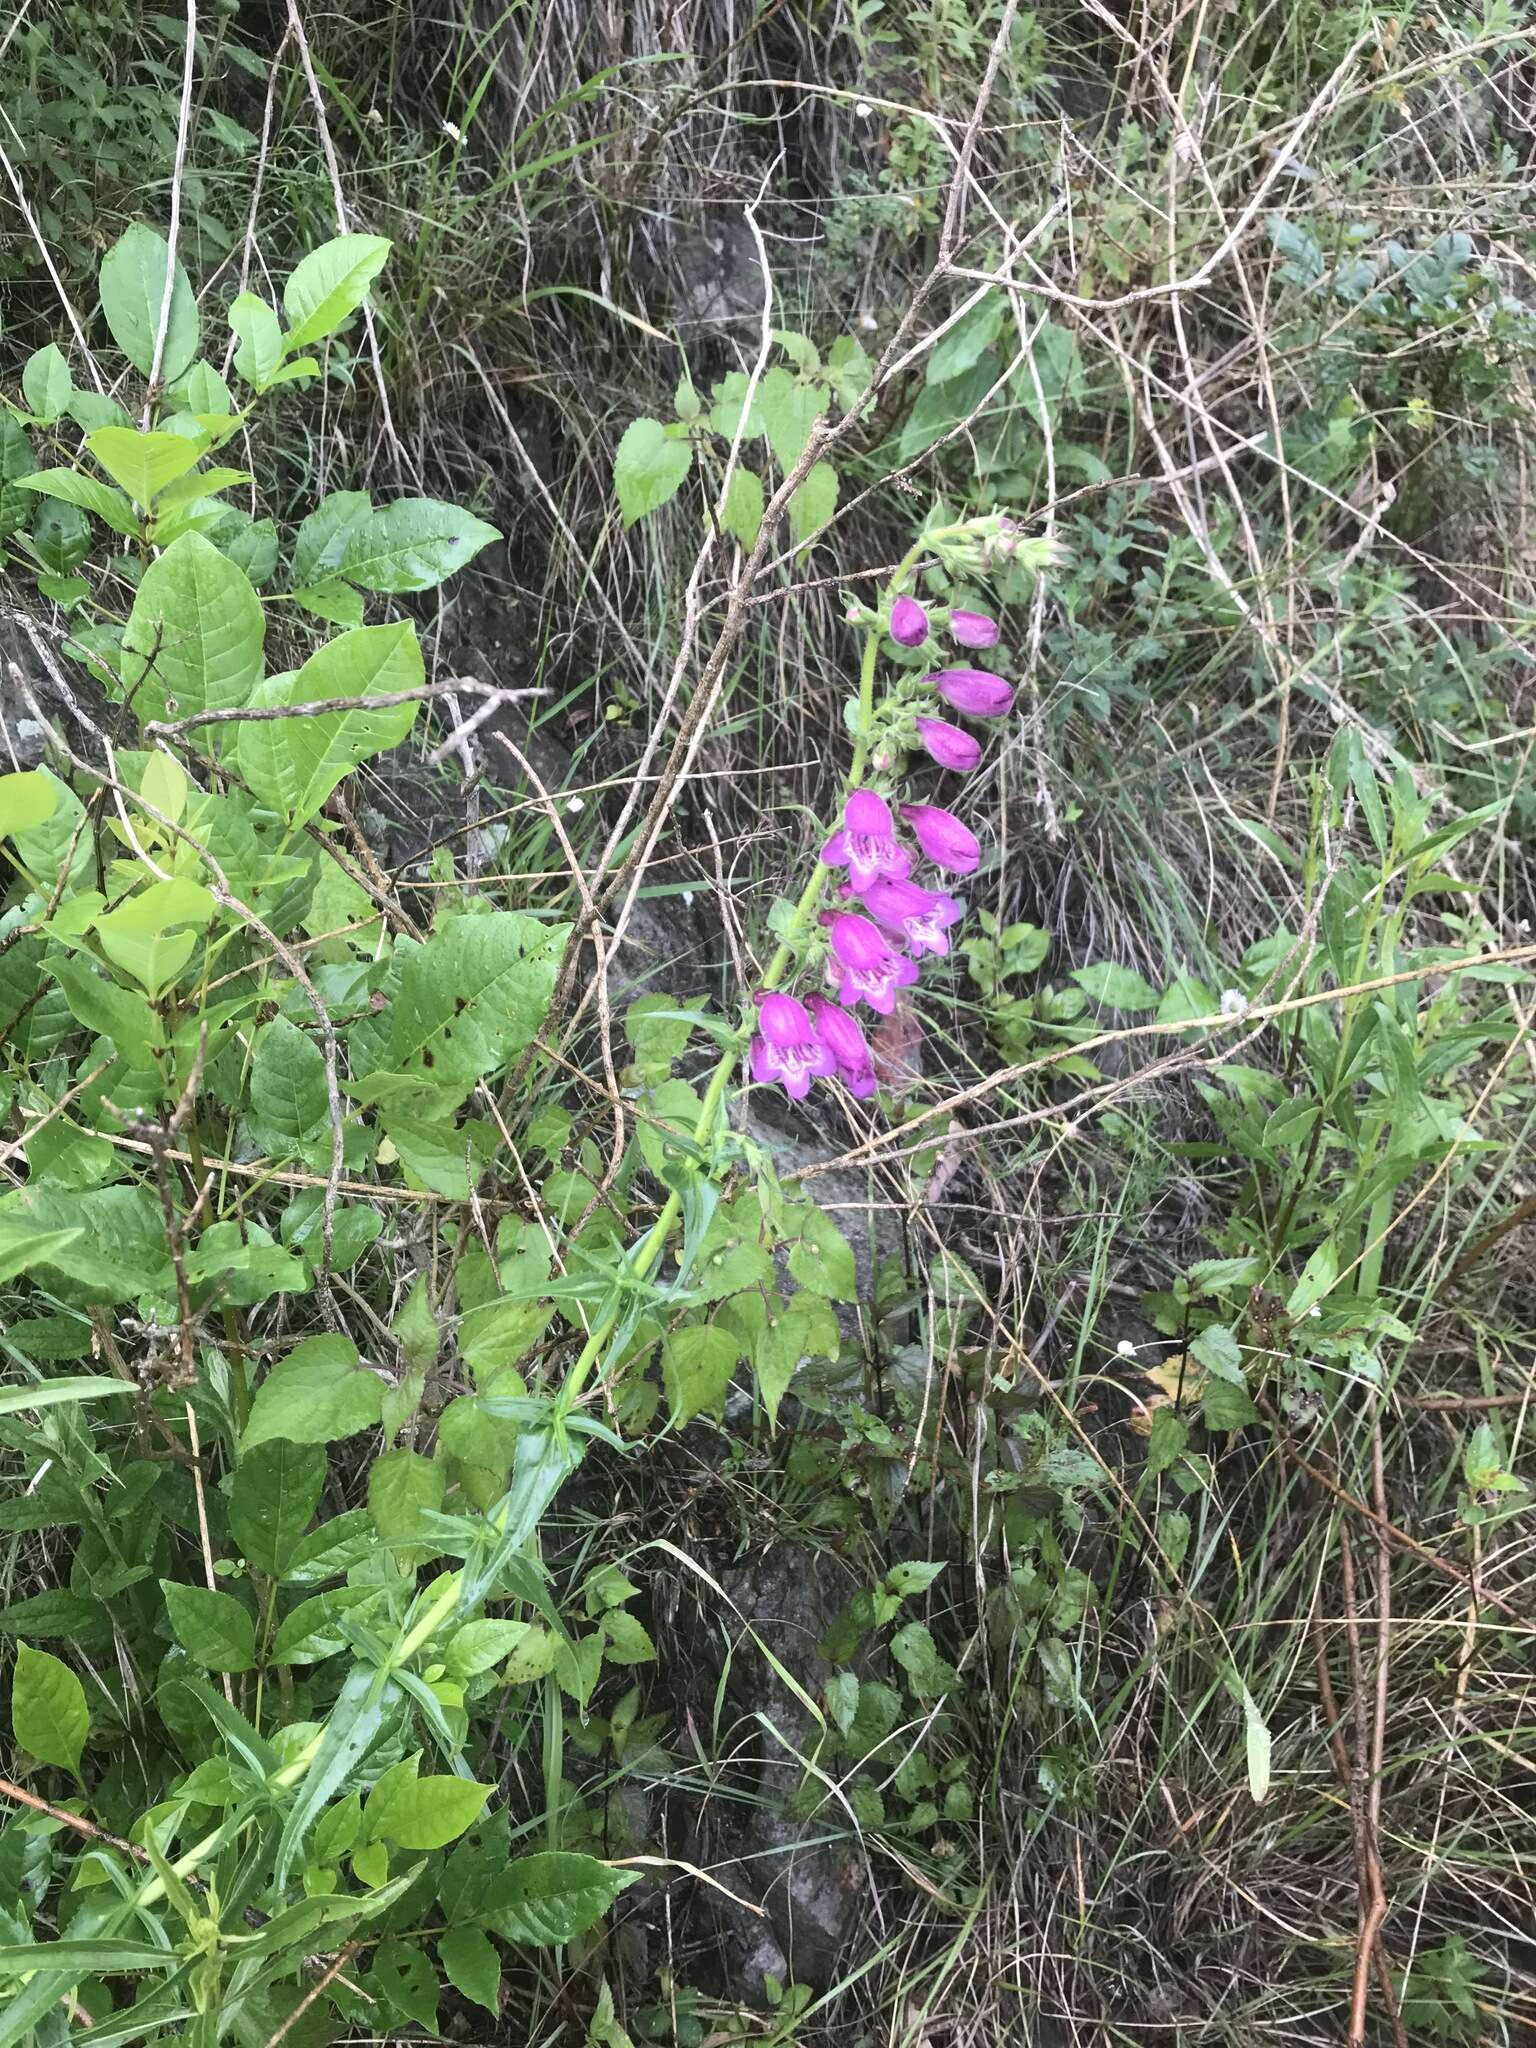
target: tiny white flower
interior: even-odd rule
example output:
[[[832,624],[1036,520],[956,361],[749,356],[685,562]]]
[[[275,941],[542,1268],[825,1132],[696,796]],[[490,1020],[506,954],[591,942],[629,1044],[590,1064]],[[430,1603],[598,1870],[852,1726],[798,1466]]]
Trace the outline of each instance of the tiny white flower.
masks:
[[[567,799],[566,808],[568,813],[579,813],[585,809],[584,799],[578,796],[573,796]]]
[[[366,111],[365,119],[368,124],[374,126],[383,126],[383,117],[381,111],[375,107],[371,107]]]
[[[1116,1356],[1127,1359],[1132,1358],[1136,1355],[1136,1347],[1129,1339],[1121,1339],[1116,1345]]]
[[[856,104],[854,110],[857,118],[863,120],[871,118],[874,112],[872,104],[866,100],[861,99]]]
[[[1321,1306],[1313,1304],[1308,1311],[1309,1318],[1314,1319],[1320,1319],[1322,1314]]]
[[[859,326],[861,331],[874,332],[877,328],[878,323],[876,318],[871,312],[865,311],[859,317]]]
[[[441,125],[443,133],[456,143],[461,143],[463,139],[461,130],[454,122],[444,119]]]
[[[1223,991],[1220,1001],[1220,1010],[1223,1017],[1238,1018],[1246,1017],[1249,1007],[1248,998],[1240,990],[1230,989]]]

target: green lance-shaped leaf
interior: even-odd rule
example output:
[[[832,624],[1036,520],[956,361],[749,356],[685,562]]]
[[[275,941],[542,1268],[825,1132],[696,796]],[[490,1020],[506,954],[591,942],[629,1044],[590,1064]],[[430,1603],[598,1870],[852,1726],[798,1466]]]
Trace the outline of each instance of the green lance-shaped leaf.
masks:
[[[40,1761],[77,1773],[81,1754],[89,1729],[89,1717],[83,1685],[70,1667],[46,1651],[35,1650],[24,1642],[18,1644],[12,1679],[11,1717],[14,1736],[21,1748]]]
[[[133,223],[103,259],[99,279],[102,310],[116,345],[135,367],[147,377],[153,362],[156,337],[160,327],[170,250],[165,238],[144,223]],[[163,383],[175,383],[188,371],[198,351],[199,327],[197,308],[184,267],[175,263],[165,340],[159,366]]]

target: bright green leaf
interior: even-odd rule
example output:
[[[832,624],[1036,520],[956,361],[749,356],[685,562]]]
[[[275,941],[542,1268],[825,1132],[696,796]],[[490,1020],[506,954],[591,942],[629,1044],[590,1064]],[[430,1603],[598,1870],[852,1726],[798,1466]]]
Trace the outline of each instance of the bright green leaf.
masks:
[[[643,417],[632,422],[620,441],[614,457],[614,481],[626,529],[659,508],[674,496],[689,473],[693,457],[691,445],[685,440],[669,439],[660,421]]]
[[[254,1625],[249,1611],[234,1597],[210,1589],[160,1580],[175,1637],[193,1661],[212,1671],[236,1673],[251,1669],[255,1659]]]
[[[15,1740],[22,1749],[39,1760],[78,1775],[79,1759],[90,1727],[84,1688],[76,1674],[60,1659],[20,1641],[12,1674],[11,1718]]]
[[[334,238],[306,256],[291,273],[284,288],[283,303],[289,326],[284,341],[285,356],[329,337],[362,305],[372,282],[387,260],[392,245],[386,237],[351,234]]]
[[[102,310],[116,346],[143,375],[149,375],[161,321],[170,251],[164,236],[141,222],[130,226],[103,259],[98,276]],[[159,368],[162,382],[173,385],[185,375],[196,355],[199,337],[198,313],[186,273],[179,261],[174,265],[169,314]]]

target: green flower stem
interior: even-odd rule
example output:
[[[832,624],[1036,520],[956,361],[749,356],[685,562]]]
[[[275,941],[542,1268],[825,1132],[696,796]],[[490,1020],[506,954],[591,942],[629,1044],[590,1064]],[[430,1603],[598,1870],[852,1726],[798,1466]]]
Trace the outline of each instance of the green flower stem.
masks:
[[[818,912],[830,870],[819,860],[795,907],[789,930],[772,957],[761,985],[766,992],[776,991],[797,956],[799,945]],[[874,686],[882,628],[877,622],[866,631],[859,675],[859,721],[853,756],[844,784],[844,796],[861,783],[868,759],[869,735],[873,724]],[[617,1306],[599,1315],[559,1395],[554,1412],[557,1425],[573,1409],[620,1316]],[[750,1035],[750,1021],[742,1025],[717,1064],[706,1091],[692,1136],[702,1146],[712,1133],[725,1091]],[[673,1190],[634,1255],[632,1265],[637,1276],[645,1277],[660,1256],[681,1208],[681,1196]],[[882,611],[899,595],[918,558],[949,529],[923,534],[898,565],[883,593]]]

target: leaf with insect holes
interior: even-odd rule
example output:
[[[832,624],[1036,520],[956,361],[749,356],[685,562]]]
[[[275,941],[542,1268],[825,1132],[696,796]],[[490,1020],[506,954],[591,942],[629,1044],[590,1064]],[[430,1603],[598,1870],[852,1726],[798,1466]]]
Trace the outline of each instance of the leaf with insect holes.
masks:
[[[166,304],[166,282],[172,254],[165,238],[144,223],[132,223],[102,260],[98,280],[102,311],[116,346],[143,375],[149,374]],[[185,270],[178,260],[172,268],[172,280],[159,371],[162,383],[173,384],[186,374],[196,356],[199,338],[198,311]]]
[[[687,440],[670,437],[660,421],[643,417],[632,422],[621,439],[614,457],[614,483],[626,529],[670,500],[685,481],[693,462],[693,449]]]
[[[543,1946],[570,1944],[588,1930],[640,1873],[616,1869],[592,1856],[567,1852],[538,1852],[518,1858],[492,1885],[477,1917],[507,1941]]]
[[[60,1659],[20,1641],[12,1674],[11,1718],[14,1737],[21,1748],[40,1761],[78,1774],[79,1760],[90,1727],[84,1688],[76,1674]]]
[[[387,1098],[403,1107],[412,1100],[432,1102],[446,1112],[463,1099],[475,1082],[524,1050],[544,1021],[568,929],[513,910],[479,916],[449,918],[406,956],[390,1011],[390,1031],[376,1070],[349,1084],[351,1092],[366,1101]]]
[[[368,514],[351,528],[336,573],[346,581],[371,591],[390,593],[420,592],[434,587],[461,568],[501,534],[497,528],[455,507],[432,499],[405,499]]]

